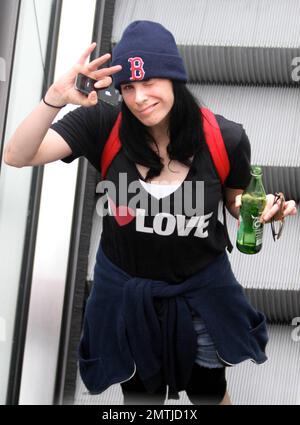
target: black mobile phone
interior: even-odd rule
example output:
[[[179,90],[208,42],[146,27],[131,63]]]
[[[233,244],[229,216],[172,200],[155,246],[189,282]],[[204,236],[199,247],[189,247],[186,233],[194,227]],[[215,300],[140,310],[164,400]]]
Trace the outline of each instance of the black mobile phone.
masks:
[[[83,74],[79,73],[76,77],[75,84],[75,88],[85,95],[88,95],[91,91],[95,90],[98,91],[98,89],[94,87],[94,84],[98,81]]]
[[[120,103],[121,97],[119,93],[112,85],[104,89],[99,89],[94,87],[94,84],[98,81],[83,74],[79,73],[76,77],[75,84],[75,88],[87,96],[90,92],[94,90],[97,92],[98,98],[100,100],[111,105],[116,106]]]

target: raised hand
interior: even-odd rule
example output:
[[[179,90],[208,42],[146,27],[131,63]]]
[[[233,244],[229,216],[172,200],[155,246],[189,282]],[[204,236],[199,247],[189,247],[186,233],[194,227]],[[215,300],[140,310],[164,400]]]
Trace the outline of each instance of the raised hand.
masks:
[[[93,91],[87,96],[75,89],[74,85],[77,74],[81,73],[96,80],[95,88],[107,88],[112,82],[111,75],[118,72],[122,69],[121,65],[97,69],[102,65],[109,61],[111,54],[105,54],[88,63],[88,59],[90,55],[96,47],[96,43],[94,42],[83,52],[78,61],[67,73],[63,75],[53,83],[45,95],[45,99],[47,102],[57,106],[65,104],[74,104],[89,107],[97,104],[98,100],[96,91]]]

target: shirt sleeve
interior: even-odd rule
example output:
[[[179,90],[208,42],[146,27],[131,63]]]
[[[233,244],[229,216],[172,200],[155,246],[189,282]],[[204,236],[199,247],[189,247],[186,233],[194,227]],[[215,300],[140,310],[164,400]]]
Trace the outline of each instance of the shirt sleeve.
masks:
[[[68,144],[72,150],[72,154],[62,159],[63,162],[69,163],[81,156],[87,158],[90,163],[99,171],[102,152],[118,114],[118,108],[100,102],[96,105],[91,107],[79,107],[65,115],[62,119],[52,124],[51,128],[57,132]]]
[[[247,135],[244,129],[243,129],[239,143],[237,145],[229,157],[230,165],[230,172],[225,182],[225,186],[230,188],[239,189],[245,189],[250,182],[251,176],[250,172],[251,158],[251,146]]]
[[[236,189],[245,189],[249,184],[251,177],[250,171],[251,159],[251,146],[248,137],[242,124],[230,120],[221,115],[215,114],[216,118],[220,128],[228,156],[230,165],[230,169],[229,174],[224,184],[226,187]]]

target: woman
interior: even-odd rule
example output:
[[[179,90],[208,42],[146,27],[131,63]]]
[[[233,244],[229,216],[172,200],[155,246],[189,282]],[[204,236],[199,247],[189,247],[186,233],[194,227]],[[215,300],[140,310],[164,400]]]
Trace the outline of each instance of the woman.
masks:
[[[51,86],[42,101],[17,129],[5,148],[5,162],[13,166],[40,165],[60,159],[69,162],[84,155],[99,172],[104,147],[121,109],[98,102],[96,91],[92,91],[87,97],[73,88],[76,75],[82,73],[97,80],[95,88],[105,88],[111,84],[111,75],[123,98],[121,108],[122,116],[118,133],[122,147],[108,168],[106,180],[112,183],[116,193],[105,191],[109,214],[103,217],[103,230],[95,268],[93,289],[87,304],[83,335],[80,346],[80,369],[83,380],[91,393],[100,393],[114,383],[121,383],[125,404],[163,404],[168,386],[168,397],[177,399],[179,391],[185,390],[193,404],[231,404],[226,389],[225,367],[247,359],[260,363],[266,360],[264,351],[267,340],[264,316],[250,306],[232,272],[225,250],[228,243],[225,229],[217,217],[218,204],[222,197],[222,187],[204,138],[203,123],[197,102],[186,88],[187,76],[172,34],[159,24],[148,21],[136,21],[129,25],[113,52],[113,67],[97,69],[111,58],[108,54],[85,64],[96,44],[92,43],[74,67]],[[226,207],[235,218],[239,216],[240,196],[250,180],[250,145],[243,127],[220,116],[216,116],[230,161],[230,171],[224,186]],[[59,109],[68,103],[84,106],[71,112],[56,124],[51,124]],[[278,204],[273,205],[274,197],[271,193],[261,219],[267,222],[278,212]],[[287,201],[284,206],[284,216],[296,214],[295,201]],[[134,194],[128,188],[136,182],[140,196],[134,207]],[[187,202],[196,207],[185,212]]]

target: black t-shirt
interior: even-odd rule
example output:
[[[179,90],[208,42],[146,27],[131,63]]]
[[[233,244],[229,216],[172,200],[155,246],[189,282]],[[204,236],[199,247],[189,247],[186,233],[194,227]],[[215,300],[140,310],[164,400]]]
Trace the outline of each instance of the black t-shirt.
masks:
[[[108,170],[105,181],[101,184],[106,201],[104,210],[111,212],[103,216],[103,229],[101,237],[101,244],[104,252],[112,262],[131,275],[140,277],[166,281],[170,283],[178,283],[195,273],[210,262],[226,248],[226,238],[223,224],[218,220],[218,208],[222,195],[221,184],[206,144],[194,157],[193,162],[195,173],[190,169],[186,178],[181,186],[168,196],[158,199],[148,193],[141,183],[143,179],[134,164],[121,149],[112,162]],[[85,156],[99,172],[102,151],[118,114],[119,109],[101,102],[90,108],[80,107],[69,113],[50,127],[62,136],[72,149],[72,155],[62,160],[68,163],[81,156]],[[245,189],[250,181],[250,143],[242,125],[228,120],[220,115],[216,115],[226,147],[230,163],[230,173],[225,183],[226,187]]]

